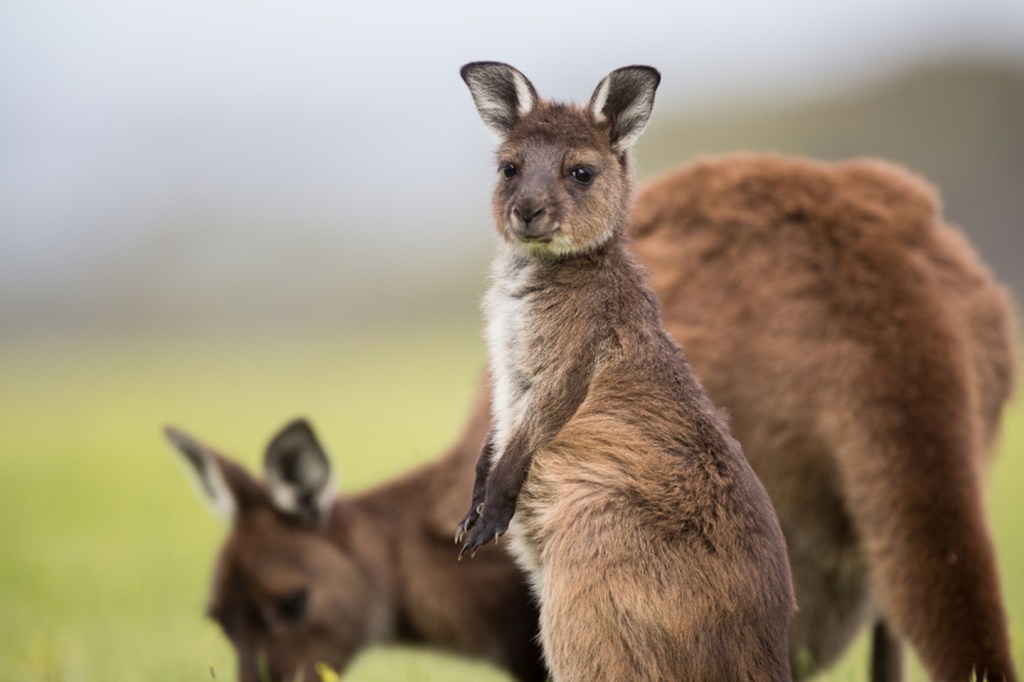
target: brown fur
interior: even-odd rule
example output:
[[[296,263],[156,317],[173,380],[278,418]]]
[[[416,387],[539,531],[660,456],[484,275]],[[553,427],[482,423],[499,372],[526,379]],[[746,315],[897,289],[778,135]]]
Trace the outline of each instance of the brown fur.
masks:
[[[891,559],[868,552],[853,519],[887,507],[868,499],[866,511],[851,507],[838,471],[840,456],[855,466],[860,456],[877,464],[864,469],[878,487],[912,487],[936,465],[905,451],[899,480],[892,480],[885,453],[898,450],[907,439],[874,434],[876,444],[858,455],[850,440],[825,425],[866,387],[847,358],[858,348],[880,366],[891,336],[910,353],[936,324],[957,342],[919,360],[926,365],[952,355],[967,391],[956,394],[952,426],[975,433],[973,447],[948,454],[977,466],[968,486],[955,485],[974,514],[981,512],[978,477],[989,457],[1015,373],[1012,312],[1007,295],[992,280],[963,236],[940,221],[934,192],[920,180],[891,165],[868,161],[831,165],[781,157],[738,155],[702,160],[645,183],[634,201],[633,247],[648,270],[667,330],[687,348],[687,355],[713,400],[731,414],[732,426],[784,521],[799,608],[790,637],[791,655],[803,677],[828,667],[870,619],[916,623],[902,633],[937,680],[961,679],[965,663],[943,661],[946,650],[1014,679],[999,594],[932,615],[932,600],[946,600],[936,579],[925,580],[912,598],[874,605],[872,581],[893,579],[891,565],[903,563],[928,571],[944,563],[927,561],[912,550]],[[483,385],[463,436],[437,462],[377,489],[336,502],[363,509],[348,520],[368,542],[335,547],[348,562],[388,576],[387,587],[364,600],[364,591],[334,575],[307,575],[309,586],[334,583],[356,625],[333,630],[332,661],[340,668],[375,639],[363,636],[370,611],[390,613],[393,621],[411,620],[414,637],[394,636],[490,660],[518,672],[519,679],[543,679],[530,638],[535,630],[523,577],[503,552],[482,552],[471,562],[451,562],[449,530],[461,518],[473,482],[473,466],[489,423],[489,388]],[[908,336],[887,292],[910,274],[922,284],[918,294],[946,311],[939,319],[923,318]],[[291,661],[309,663],[302,633],[265,635],[264,647]],[[927,402],[902,398],[888,407],[930,427],[939,418]],[[219,568],[210,603],[226,600],[236,580],[242,595],[254,579]],[[889,514],[887,525],[917,527],[912,518],[952,503],[942,493],[911,513]],[[874,639],[886,643],[875,680],[896,680],[888,635]],[[892,259],[909,266],[879,269],[870,258],[878,238]],[[285,541],[295,526],[270,515],[278,529],[262,544],[276,556],[271,537]],[[992,551],[984,523],[975,515],[976,539],[986,563]],[[233,565],[240,544],[231,533],[217,565]],[[974,626],[991,628],[991,644],[972,653]],[[234,642],[243,671],[253,664],[254,645]],[[404,568],[391,570],[381,544],[393,546]],[[869,414],[850,415],[865,433],[873,431]],[[839,280],[838,262],[865,275]],[[391,594],[401,593],[408,618],[399,618]],[[905,372],[898,366],[890,380],[898,385]],[[275,561],[259,561],[250,567],[257,572]],[[860,326],[860,307],[871,313]],[[874,238],[853,241],[858,231]],[[878,366],[862,371],[886,375]]]
[[[503,552],[493,552],[469,564],[453,561],[450,529],[458,517],[453,498],[446,513],[443,502],[457,490],[468,496],[472,480],[472,466],[486,423],[487,402],[482,402],[460,440],[439,461],[362,494],[336,499],[326,517],[316,524],[277,509],[264,483],[255,481],[241,466],[207,449],[223,476],[237,506],[230,533],[218,553],[207,613],[221,625],[237,652],[240,682],[262,681],[259,659],[263,656],[271,680],[291,680],[298,671],[307,680],[318,679],[313,666],[322,661],[343,672],[360,651],[375,644],[424,644],[493,662],[524,682],[542,682],[547,676],[536,641],[537,613],[529,593],[512,561]],[[305,611],[288,618],[288,601],[305,592]]]
[[[807,649],[817,669],[833,662],[872,611],[883,617],[895,633],[912,644],[934,680],[964,680],[974,668],[994,679],[1015,680],[992,546],[983,516],[980,479],[1014,375],[1013,325],[1007,295],[995,285],[963,238],[939,220],[933,190],[893,165],[867,161],[831,166],[783,158],[736,157],[701,162],[648,183],[634,210],[637,251],[648,264],[672,334],[684,345],[713,399],[731,412],[733,430],[772,498],[787,537],[799,608],[790,633],[794,650]]]
[[[793,604],[784,541],[767,495],[674,342],[662,328],[657,304],[625,239],[630,191],[628,171],[613,130],[622,113],[611,105],[602,111],[538,102],[528,113],[520,110],[499,150],[499,167],[518,169],[497,181],[494,218],[505,243],[495,262],[495,279],[486,299],[489,350],[494,389],[491,432],[483,449],[471,509],[458,535],[466,534],[464,549],[474,549],[509,529],[514,553],[529,574],[540,602],[542,645],[553,678],[559,682],[606,680],[785,680],[790,677],[785,636]],[[599,87],[593,100],[617,100],[625,114],[636,110],[631,89],[638,81],[654,90],[643,74],[629,74],[621,84],[615,71]],[[484,87],[463,69],[469,87]],[[586,183],[575,177],[579,167],[587,168]]]

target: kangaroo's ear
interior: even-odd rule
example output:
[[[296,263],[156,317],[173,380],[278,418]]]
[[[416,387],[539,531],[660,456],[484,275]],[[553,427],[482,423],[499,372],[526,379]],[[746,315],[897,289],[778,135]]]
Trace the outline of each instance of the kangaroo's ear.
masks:
[[[239,509],[252,503],[261,496],[259,485],[240,465],[218,454],[212,449],[182,430],[172,426],[164,428],[165,435],[175,447],[187,465],[187,469],[201,493],[211,505],[218,516],[229,521],[234,518]]]
[[[464,65],[460,71],[461,76],[468,86],[480,115],[486,125],[500,140],[504,139],[517,121],[535,108],[538,101],[538,96],[532,84],[521,72],[506,64],[494,62],[475,62]]]
[[[272,439],[267,448],[264,461],[265,473],[272,503],[281,512],[295,516],[307,522],[318,523],[327,517],[335,495],[331,482],[331,465],[328,456],[319,443],[311,427],[305,420],[297,419],[288,424]]]
[[[650,117],[654,102],[656,90],[660,82],[660,74],[656,69],[646,66],[628,66],[613,71],[601,81],[592,95],[589,106],[589,112],[593,120],[599,124],[608,124],[611,145],[615,151],[621,154],[631,147],[643,131]]]

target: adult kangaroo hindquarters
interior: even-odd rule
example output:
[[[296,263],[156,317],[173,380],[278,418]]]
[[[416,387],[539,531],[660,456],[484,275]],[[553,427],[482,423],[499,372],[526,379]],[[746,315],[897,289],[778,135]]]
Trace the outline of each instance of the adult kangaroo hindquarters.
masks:
[[[899,680],[898,640],[909,642],[934,680],[966,680],[974,669],[980,679],[1015,680],[993,549],[983,514],[981,478],[1013,380],[1015,347],[1010,303],[962,236],[940,222],[932,189],[896,167],[871,160],[832,165],[775,157],[735,156],[701,161],[648,182],[633,207],[635,247],[651,272],[651,285],[660,298],[667,328],[682,344],[713,400],[730,413],[732,429],[771,497],[787,539],[798,607],[790,635],[794,674],[800,678],[832,664],[866,620],[877,619],[875,679]]]

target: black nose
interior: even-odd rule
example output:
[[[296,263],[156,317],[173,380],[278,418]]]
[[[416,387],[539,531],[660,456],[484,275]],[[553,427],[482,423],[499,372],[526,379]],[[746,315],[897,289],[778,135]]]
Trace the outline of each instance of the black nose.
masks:
[[[515,206],[513,210],[514,215],[524,223],[527,227],[532,220],[544,212],[544,207],[533,203],[524,203]]]

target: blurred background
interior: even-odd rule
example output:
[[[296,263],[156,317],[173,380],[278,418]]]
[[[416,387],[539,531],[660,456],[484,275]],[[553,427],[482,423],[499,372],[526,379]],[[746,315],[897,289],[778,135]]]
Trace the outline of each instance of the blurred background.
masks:
[[[222,530],[200,507],[159,436],[159,425],[174,420],[254,464],[269,434],[295,413],[310,415],[344,464],[341,486],[357,490],[433,457],[459,429],[482,361],[478,307],[493,241],[489,209],[493,146],[458,75],[461,63],[482,59],[511,62],[529,76],[543,96],[584,101],[608,70],[630,63],[654,64],[664,75],[652,121],[635,154],[640,179],[701,154],[741,149],[777,151],[830,159],[869,155],[900,162],[927,177],[941,190],[946,218],[963,228],[1002,281],[1024,297],[1024,4],[1018,0],[868,0],[701,3],[478,3],[196,2],[6,0],[0,4],[0,482],[0,609],[0,677],[7,679],[206,679],[231,677],[231,654],[213,626],[201,620],[207,572]],[[1012,506],[1024,460],[1020,404],[1011,409],[991,499],[1018,659],[1024,659],[1024,525]],[[368,657],[351,679],[480,679],[481,670],[419,654],[388,652]],[[863,651],[848,666],[836,679],[862,679]]]

